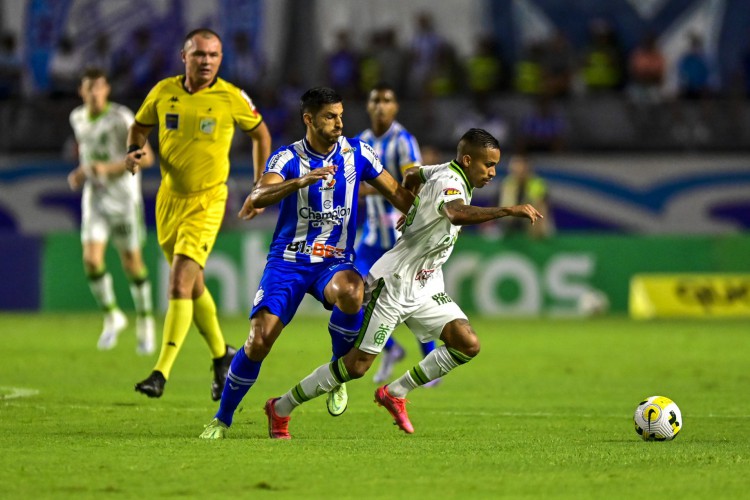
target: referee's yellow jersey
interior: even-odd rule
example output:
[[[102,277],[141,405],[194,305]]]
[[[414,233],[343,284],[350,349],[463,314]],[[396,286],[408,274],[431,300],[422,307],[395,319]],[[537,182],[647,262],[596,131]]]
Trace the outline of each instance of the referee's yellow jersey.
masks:
[[[236,125],[246,133],[261,124],[262,117],[246,93],[225,80],[218,78],[208,87],[191,95],[184,87],[184,74],[162,80],[151,90],[135,116],[136,123],[145,126],[159,126],[159,156],[162,179],[162,186],[177,194],[187,195],[207,190],[226,182],[229,174],[229,152]]]

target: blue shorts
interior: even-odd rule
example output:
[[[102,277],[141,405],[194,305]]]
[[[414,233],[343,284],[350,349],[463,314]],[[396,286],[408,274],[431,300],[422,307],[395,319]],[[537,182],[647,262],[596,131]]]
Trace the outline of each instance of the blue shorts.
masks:
[[[255,297],[250,315],[251,320],[263,307],[279,318],[285,326],[290,323],[306,293],[310,294],[323,304],[326,309],[331,310],[334,306],[325,300],[324,291],[326,286],[337,272],[349,270],[359,273],[353,263],[344,259],[315,263],[294,263],[281,260],[268,261],[265,268]]]
[[[363,244],[360,244],[356,251],[355,266],[364,277],[366,277],[370,269],[378,259],[384,255],[388,250],[378,246],[371,246]]]

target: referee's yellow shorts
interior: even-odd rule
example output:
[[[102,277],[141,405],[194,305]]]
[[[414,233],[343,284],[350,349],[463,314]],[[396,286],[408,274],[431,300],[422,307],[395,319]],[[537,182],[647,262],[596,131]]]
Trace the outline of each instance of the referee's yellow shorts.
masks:
[[[178,194],[160,186],[156,199],[156,216],[158,241],[167,260],[171,265],[175,254],[185,255],[195,261],[203,268],[214,245],[224,217],[228,192],[226,183],[195,194],[187,195]]]

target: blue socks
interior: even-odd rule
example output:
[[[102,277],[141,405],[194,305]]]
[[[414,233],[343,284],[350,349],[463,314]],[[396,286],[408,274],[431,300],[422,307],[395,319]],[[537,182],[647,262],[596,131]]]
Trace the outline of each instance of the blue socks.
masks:
[[[418,342],[420,346],[423,356],[425,356],[435,349],[436,345],[436,341],[431,341],[424,343]],[[396,343],[391,335],[386,342],[383,349],[385,351],[390,351]]]
[[[332,361],[340,358],[346,354],[353,346],[355,341],[358,337],[364,314],[364,308],[355,314],[347,314],[340,310],[338,307],[334,306],[328,327],[331,338],[333,355]]]
[[[234,413],[239,404],[257,379],[261,366],[261,362],[253,361],[247,357],[244,350],[244,345],[237,351],[231,363],[226,382],[223,390],[219,409],[215,417],[227,425],[231,426]]]
[[[423,343],[419,343],[422,351],[423,356],[425,356],[435,349],[436,345],[436,341],[428,341],[430,342]]]

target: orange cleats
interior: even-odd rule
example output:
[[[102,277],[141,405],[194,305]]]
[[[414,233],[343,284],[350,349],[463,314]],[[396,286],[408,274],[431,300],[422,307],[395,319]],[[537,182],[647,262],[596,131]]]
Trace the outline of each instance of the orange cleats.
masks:
[[[291,435],[289,433],[288,428],[290,417],[279,417],[274,410],[275,403],[279,398],[271,398],[266,403],[264,407],[264,411],[268,419],[268,427],[269,437],[273,439],[291,439]]]
[[[388,393],[386,386],[380,386],[375,392],[375,402],[380,406],[385,407],[394,418],[394,424],[398,426],[400,429],[409,434],[414,433],[414,429],[409,419],[405,406],[407,400],[404,398],[395,398]]]

